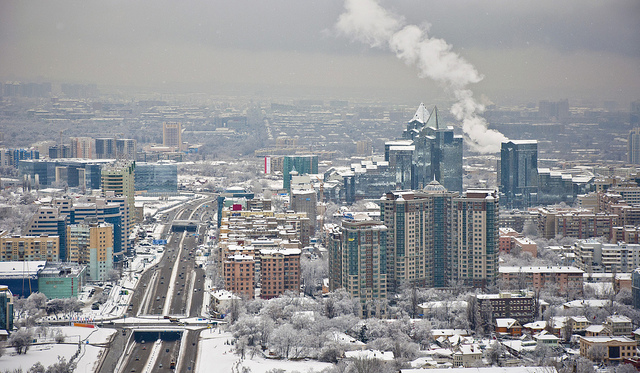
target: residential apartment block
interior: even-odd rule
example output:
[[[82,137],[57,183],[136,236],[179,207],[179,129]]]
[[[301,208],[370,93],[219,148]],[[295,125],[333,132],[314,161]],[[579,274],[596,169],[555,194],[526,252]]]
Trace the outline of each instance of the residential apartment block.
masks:
[[[536,305],[533,297],[533,293],[501,293],[499,294],[478,294],[477,297],[478,306],[480,310],[486,310],[490,311],[492,319],[507,318],[511,318],[517,320],[520,325],[534,321],[536,310]]]
[[[59,261],[59,237],[43,235],[39,236],[28,236],[10,235],[6,231],[0,232],[0,261]]]
[[[387,299],[387,262],[388,258],[387,243],[387,227],[379,221],[368,219],[358,220],[344,219],[340,227],[335,228],[329,240],[329,251],[330,255],[329,262],[329,283],[331,292],[342,287],[355,298],[360,299],[362,316],[364,317],[384,315],[385,310],[377,308],[371,301]]]
[[[562,291],[573,291],[578,293],[582,293],[583,287],[583,277],[584,271],[576,267],[561,267],[557,266],[535,267],[530,267],[500,266],[499,271],[501,280],[505,283],[512,284],[512,287],[518,289],[531,289],[540,290],[549,285],[556,286]]]
[[[300,259],[301,249],[295,249],[264,249],[260,250],[260,297],[264,299],[269,299],[277,297],[287,291],[300,292],[300,280],[301,276],[300,267]]]

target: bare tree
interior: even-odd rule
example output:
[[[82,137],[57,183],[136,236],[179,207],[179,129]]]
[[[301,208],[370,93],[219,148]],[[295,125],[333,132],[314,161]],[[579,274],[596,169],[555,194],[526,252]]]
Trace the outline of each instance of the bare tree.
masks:
[[[592,360],[598,362],[603,362],[607,354],[607,349],[605,345],[601,344],[595,344],[588,348],[587,355]]]
[[[15,348],[18,355],[26,353],[33,342],[33,335],[31,331],[27,328],[22,328],[11,334],[8,340],[9,345]]]

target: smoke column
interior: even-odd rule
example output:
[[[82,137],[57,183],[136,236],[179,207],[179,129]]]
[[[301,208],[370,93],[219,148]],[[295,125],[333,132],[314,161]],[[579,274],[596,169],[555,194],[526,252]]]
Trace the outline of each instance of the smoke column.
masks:
[[[495,153],[500,150],[501,142],[508,139],[498,131],[488,129],[486,121],[477,114],[484,112],[484,106],[473,98],[473,93],[467,86],[482,80],[483,76],[469,63],[452,50],[451,46],[445,40],[427,36],[427,30],[414,25],[406,25],[404,19],[389,12],[380,6],[376,0],[345,0],[345,13],[340,15],[336,27],[339,32],[351,38],[368,44],[373,47],[388,48],[407,64],[418,67],[420,78],[429,78],[437,82],[457,100],[450,110],[457,120],[462,121],[462,128],[473,150],[483,153]]]

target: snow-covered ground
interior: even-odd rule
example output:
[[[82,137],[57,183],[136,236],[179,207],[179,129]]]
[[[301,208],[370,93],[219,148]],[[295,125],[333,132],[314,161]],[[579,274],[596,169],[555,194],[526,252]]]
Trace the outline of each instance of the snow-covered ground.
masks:
[[[239,371],[244,367],[250,368],[252,373],[263,373],[275,368],[283,369],[287,372],[318,372],[329,367],[333,364],[320,362],[313,360],[303,360],[297,361],[273,359],[267,359],[260,355],[256,355],[252,358],[248,353],[243,361],[240,356],[234,353],[234,346],[225,344],[225,342],[230,342],[234,339],[230,332],[224,332],[216,328],[206,330],[201,333],[200,341],[198,347],[198,359],[196,365],[196,372],[201,373],[209,373],[214,366],[216,372],[225,373],[230,373],[234,367]]]
[[[7,348],[5,355],[0,358],[0,367],[5,370],[21,369],[26,372],[35,362],[40,362],[46,367],[55,363],[58,361],[58,356],[64,357],[68,361],[75,354],[78,348],[78,342],[81,342],[81,352],[77,364],[76,372],[92,372],[97,366],[101,352],[105,350],[104,346],[99,346],[108,342],[111,336],[117,330],[106,328],[91,328],[67,326],[53,327],[50,330],[60,329],[65,336],[65,342],[61,344],[55,343],[52,336],[45,338],[39,338],[37,344],[30,347],[26,354],[16,355],[14,348]]]

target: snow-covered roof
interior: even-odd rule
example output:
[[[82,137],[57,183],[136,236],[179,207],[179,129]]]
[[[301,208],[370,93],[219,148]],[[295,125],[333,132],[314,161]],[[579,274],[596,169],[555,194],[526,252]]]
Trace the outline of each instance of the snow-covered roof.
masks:
[[[574,322],[579,323],[589,323],[589,320],[584,316],[570,316],[570,317]]]
[[[235,299],[239,299],[241,298],[235,295],[231,292],[226,290],[217,290],[213,292],[212,291],[211,296],[214,298],[220,301]]]
[[[478,344],[468,344],[466,345],[461,345],[458,347],[459,349],[458,351],[453,354],[472,355],[482,355],[482,352]]]
[[[522,366],[510,367],[499,367],[494,366],[490,367],[476,367],[462,368],[464,367],[456,368],[437,368],[407,369],[402,369],[402,373],[555,373],[558,371],[553,367],[548,366],[542,367],[526,367]]]
[[[616,323],[631,323],[631,319],[626,316],[620,315],[612,315],[607,317],[607,322]]]
[[[509,140],[509,142],[513,142],[512,143],[517,145],[520,144],[536,144],[539,142],[536,140]]]
[[[501,273],[584,273],[584,271],[576,267],[570,266],[530,266],[526,267],[510,266],[500,266],[499,271]]]
[[[393,352],[389,351],[369,350],[357,350],[355,351],[345,351],[345,358],[359,359],[377,359],[385,361],[392,361],[394,358]]]
[[[547,322],[545,321],[534,321],[536,322],[532,322],[524,324],[523,327],[526,328],[534,330],[541,330],[546,328],[547,324]]]
[[[533,338],[536,340],[554,340],[556,341],[560,339],[560,338],[552,334],[547,333],[546,331],[541,331],[543,332],[534,335]]]
[[[512,318],[498,318],[497,317],[496,322],[497,327],[502,328],[510,328],[514,326],[517,322],[517,320]]]
[[[591,325],[586,328],[585,327],[585,332],[597,333],[601,333],[604,329],[604,326],[602,325]]]
[[[427,121],[429,117],[429,113],[424,104],[425,103],[421,103],[419,106],[412,119],[411,122],[416,121],[423,124]]]
[[[444,308],[459,310],[465,309],[468,305],[467,301],[432,301],[430,302],[425,302],[418,305],[419,308],[433,310],[433,309]]]
[[[262,249],[260,250],[261,254],[266,255],[281,254],[286,256],[291,255],[297,255],[301,254],[301,249],[293,248],[289,248],[285,249]]]
[[[631,342],[635,343],[635,341],[634,340],[627,337],[621,336],[594,336],[592,337],[582,337],[580,338],[584,339],[589,342],[594,343],[606,343],[614,341],[627,343]]]
[[[602,307],[606,306],[609,301],[608,300],[592,299],[587,299],[583,300],[576,300],[567,302],[562,305],[566,308],[576,308],[597,307]]]
[[[436,338],[440,336],[444,336],[446,337],[456,335],[466,336],[470,335],[469,331],[464,329],[432,329],[432,335],[435,339]]]
[[[0,262],[0,278],[15,278],[34,277],[46,266],[46,261],[9,261],[7,262]]]
[[[366,344],[342,332],[333,331],[331,335],[332,340],[343,343],[348,344],[360,346],[364,346]]]

